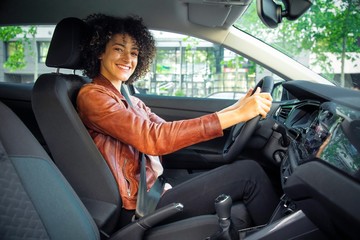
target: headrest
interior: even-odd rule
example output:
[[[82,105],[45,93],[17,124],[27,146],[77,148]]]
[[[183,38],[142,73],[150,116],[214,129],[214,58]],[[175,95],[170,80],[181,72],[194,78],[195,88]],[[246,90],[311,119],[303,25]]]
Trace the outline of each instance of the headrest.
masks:
[[[51,67],[73,69],[82,69],[81,64],[80,45],[84,39],[86,39],[89,31],[87,24],[83,21],[77,18],[70,17],[62,20],[56,25],[52,39],[49,48],[46,60],[46,66]]]

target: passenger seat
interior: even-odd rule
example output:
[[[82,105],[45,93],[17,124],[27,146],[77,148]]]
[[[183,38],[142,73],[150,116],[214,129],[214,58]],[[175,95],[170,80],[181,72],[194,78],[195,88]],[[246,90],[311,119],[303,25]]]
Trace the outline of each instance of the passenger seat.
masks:
[[[98,228],[90,215],[74,191],[54,164],[46,152],[32,134],[14,113],[4,104],[0,102],[0,193],[0,239],[100,239]]]

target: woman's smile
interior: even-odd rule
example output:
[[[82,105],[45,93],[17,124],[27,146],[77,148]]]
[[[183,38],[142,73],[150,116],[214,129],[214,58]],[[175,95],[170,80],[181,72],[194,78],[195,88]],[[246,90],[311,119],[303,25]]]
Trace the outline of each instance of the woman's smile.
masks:
[[[115,64],[119,67],[118,68],[125,70],[129,70],[132,68],[129,66],[122,65],[120,64]]]

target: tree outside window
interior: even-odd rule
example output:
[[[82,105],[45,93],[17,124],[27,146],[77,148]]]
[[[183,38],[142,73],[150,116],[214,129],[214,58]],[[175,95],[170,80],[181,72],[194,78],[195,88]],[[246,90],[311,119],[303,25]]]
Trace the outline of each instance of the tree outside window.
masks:
[[[12,41],[10,42],[6,42],[6,60],[4,64],[4,67],[10,69],[20,69],[25,67],[26,66],[24,50],[24,46],[22,42],[23,41]]]

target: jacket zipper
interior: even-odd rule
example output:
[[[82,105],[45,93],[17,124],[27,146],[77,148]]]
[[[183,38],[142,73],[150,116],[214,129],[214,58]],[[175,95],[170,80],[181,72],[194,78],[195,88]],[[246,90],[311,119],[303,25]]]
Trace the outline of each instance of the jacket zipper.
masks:
[[[130,198],[131,195],[130,182],[126,176],[125,170],[125,166],[126,166],[128,160],[126,158],[123,166],[122,168],[123,174],[123,175],[126,181],[127,185],[127,193]]]

